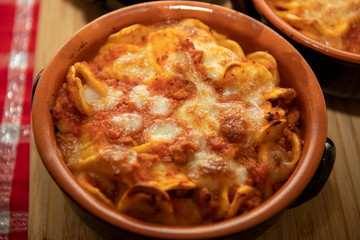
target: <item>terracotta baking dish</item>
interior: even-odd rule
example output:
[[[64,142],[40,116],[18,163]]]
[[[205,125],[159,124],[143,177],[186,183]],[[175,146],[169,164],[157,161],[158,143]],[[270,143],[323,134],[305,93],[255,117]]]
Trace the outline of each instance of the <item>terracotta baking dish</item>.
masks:
[[[32,113],[32,126],[37,148],[43,162],[49,173],[68,198],[75,211],[87,224],[104,237],[112,238],[141,239],[158,238],[169,239],[194,239],[217,238],[223,239],[237,237],[255,238],[268,228],[285,209],[299,205],[318,194],[330,174],[335,158],[335,149],[331,141],[327,137],[327,119],[325,101],[317,79],[306,62],[296,50],[283,38],[272,30],[261,23],[245,15],[227,8],[200,2],[182,1],[160,1],[145,3],[123,8],[103,16],[86,25],[72,36],[56,53],[35,81],[33,92]],[[237,41],[243,48],[246,53],[258,50],[267,50],[277,59],[283,86],[291,86],[298,92],[298,104],[301,110],[301,128],[303,133],[304,147],[302,156],[294,172],[284,186],[272,197],[257,208],[244,215],[213,224],[189,227],[173,227],[146,223],[121,214],[116,212],[94,198],[80,187],[63,161],[56,145],[54,124],[50,113],[50,109],[55,100],[57,91],[63,82],[68,68],[75,62],[91,58],[105,41],[108,35],[134,23],[142,23],[149,24],[170,19],[181,19],[189,17],[197,18],[218,31]]]
[[[264,0],[234,0],[234,8],[264,23],[278,32],[298,50],[309,64],[317,77],[324,92],[329,94],[343,97],[360,98],[360,54],[357,54],[341,50],[331,47],[316,41],[302,34],[275,14],[269,6]]]

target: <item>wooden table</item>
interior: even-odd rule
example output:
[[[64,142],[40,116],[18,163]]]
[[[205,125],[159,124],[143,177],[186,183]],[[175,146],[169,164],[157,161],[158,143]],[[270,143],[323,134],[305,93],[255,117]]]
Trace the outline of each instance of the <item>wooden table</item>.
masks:
[[[360,176],[360,100],[339,98],[332,96],[325,96],[328,110],[328,137],[334,141],[337,149],[337,156],[333,172],[321,193],[314,199],[294,209],[286,211],[280,219],[263,235],[258,239],[325,239],[329,240],[350,239],[360,239],[360,190],[359,186]],[[65,200],[60,190],[48,174],[41,162],[32,137],[30,161],[30,194],[29,239],[84,239],[89,240],[101,238],[83,223],[78,218]],[[97,3],[81,0],[42,0],[39,19],[37,40],[35,73],[39,72],[47,63],[62,43],[76,31],[88,22],[110,10]],[[231,3],[224,0],[221,4],[227,7],[231,7]]]

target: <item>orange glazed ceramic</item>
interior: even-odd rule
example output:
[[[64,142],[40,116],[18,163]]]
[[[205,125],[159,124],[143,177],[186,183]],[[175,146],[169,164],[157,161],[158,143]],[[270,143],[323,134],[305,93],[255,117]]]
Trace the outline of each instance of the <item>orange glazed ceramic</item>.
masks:
[[[186,1],[157,1],[130,6],[112,12],[97,19],[83,27],[64,43],[38,77],[34,90],[32,106],[32,125],[37,148],[42,160],[50,175],[62,190],[77,214],[91,227],[101,235],[108,238],[141,239],[172,239],[247,238],[254,238],[258,236],[273,223],[280,214],[290,206],[296,206],[314,196],[319,192],[331,171],[334,155],[333,149],[327,150],[326,156],[330,156],[330,166],[325,166],[326,174],[316,181],[316,172],[322,172],[321,164],[327,139],[327,119],[325,101],[319,83],[309,66],[299,53],[281,36],[261,23],[243,14],[230,9],[206,3]],[[94,56],[110,34],[135,23],[150,24],[162,21],[182,18],[197,18],[217,31],[238,42],[246,53],[262,50],[266,50],[274,56],[277,61],[281,79],[281,85],[294,88],[298,94],[297,103],[300,108],[302,137],[304,141],[302,156],[295,170],[288,180],[272,197],[255,209],[245,214],[223,221],[206,225],[184,227],[166,226],[144,222],[119,213],[104,204],[87,192],[77,183],[69,169],[63,161],[55,139],[55,129],[50,110],[55,101],[57,92],[64,81],[68,68],[76,62],[89,59]],[[315,183],[315,188],[309,185]]]

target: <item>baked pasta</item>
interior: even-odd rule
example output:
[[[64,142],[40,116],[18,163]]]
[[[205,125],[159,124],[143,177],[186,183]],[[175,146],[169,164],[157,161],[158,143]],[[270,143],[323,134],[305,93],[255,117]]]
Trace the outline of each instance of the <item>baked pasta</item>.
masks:
[[[300,32],[305,35],[323,44],[342,50],[355,53],[360,54],[360,0],[275,0],[266,0],[267,4],[273,9],[276,14]]]
[[[93,59],[75,63],[70,68],[51,111],[56,128],[56,139],[64,160],[81,186],[104,203],[120,212],[145,221],[171,225],[194,225],[215,222],[248,212],[273,195],[291,175],[301,155],[302,143],[298,126],[300,113],[295,103],[296,93],[292,88],[279,87],[280,80],[276,59],[266,51],[258,51],[245,55],[240,45],[196,19],[184,19],[149,25],[134,24],[111,35]]]

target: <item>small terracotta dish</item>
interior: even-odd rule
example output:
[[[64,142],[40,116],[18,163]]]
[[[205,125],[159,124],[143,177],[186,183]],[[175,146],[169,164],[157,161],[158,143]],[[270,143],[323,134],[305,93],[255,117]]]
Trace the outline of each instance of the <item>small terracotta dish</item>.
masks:
[[[246,8],[238,9],[238,10],[251,16],[264,23],[277,31],[291,43],[302,55],[309,64],[317,77],[324,92],[329,94],[343,97],[360,98],[360,54],[345,51],[334,48],[314,40],[302,34],[285,21],[275,14],[275,13],[264,0],[251,0],[255,8],[249,7],[250,0],[246,0],[248,7]]]
[[[66,41],[53,57],[43,71],[36,79],[33,91],[32,114],[32,126],[37,148],[43,163],[51,176],[61,189],[78,215],[91,227],[101,235],[107,238],[140,239],[198,239],[219,238],[223,239],[232,238],[255,238],[264,232],[284,210],[301,204],[318,194],[330,174],[335,158],[335,150],[331,140],[327,139],[327,120],[326,107],[322,91],[317,79],[308,64],[295,48],[282,37],[265,25],[243,14],[230,9],[215,5],[200,2],[184,1],[158,1],[129,6],[112,12],[97,19],[82,28]],[[298,94],[297,101],[301,111],[301,130],[304,143],[302,156],[295,170],[287,182],[269,199],[258,207],[246,214],[216,223],[206,225],[186,227],[167,226],[143,222],[114,211],[85,191],[75,180],[62,158],[55,139],[55,131],[50,109],[55,101],[57,93],[65,78],[67,71],[71,65],[78,61],[89,59],[94,56],[109,35],[127,26],[137,23],[149,24],[172,19],[191,18],[199,19],[219,32],[236,41],[243,47],[245,53],[253,52],[257,50],[265,50],[272,54],[277,61],[281,78],[281,85],[294,88]]]

